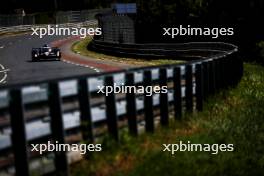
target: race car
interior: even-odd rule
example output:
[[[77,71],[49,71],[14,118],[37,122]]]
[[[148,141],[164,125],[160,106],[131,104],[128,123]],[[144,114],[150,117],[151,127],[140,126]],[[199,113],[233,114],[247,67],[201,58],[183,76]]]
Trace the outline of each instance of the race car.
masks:
[[[32,61],[36,61],[42,59],[46,59],[55,58],[59,60],[60,60],[61,56],[61,52],[59,48],[55,47],[51,47],[46,44],[41,47],[39,48],[32,48]]]

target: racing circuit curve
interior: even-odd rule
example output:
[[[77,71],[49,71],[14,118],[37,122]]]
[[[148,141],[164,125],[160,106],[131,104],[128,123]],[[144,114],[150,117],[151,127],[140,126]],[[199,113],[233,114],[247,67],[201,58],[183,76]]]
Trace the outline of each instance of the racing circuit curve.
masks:
[[[79,76],[84,74],[88,74],[97,73],[101,71],[112,71],[122,69],[130,66],[124,64],[122,65],[117,65],[110,62],[106,63],[92,58],[87,58],[83,56],[76,54],[71,51],[71,45],[80,37],[63,36],[46,36],[41,39],[37,36],[33,36],[30,34],[20,34],[20,35],[5,37],[0,38],[0,64],[3,66],[1,71],[5,70],[4,68],[7,68],[4,79],[1,83],[6,82],[7,85],[19,84],[24,83],[38,81],[43,81],[56,78],[62,78],[72,76]],[[31,62],[31,49],[35,47],[39,47],[46,43],[59,47],[62,51],[62,62],[51,60],[35,62]]]

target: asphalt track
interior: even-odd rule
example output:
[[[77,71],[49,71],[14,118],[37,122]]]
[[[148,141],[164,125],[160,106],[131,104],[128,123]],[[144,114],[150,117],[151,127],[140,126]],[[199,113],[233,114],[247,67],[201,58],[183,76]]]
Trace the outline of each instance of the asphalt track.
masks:
[[[2,82],[0,86],[4,84],[7,85],[17,84],[38,81],[43,81],[56,78],[61,78],[69,76],[75,76],[85,74],[95,73],[96,70],[88,67],[84,67],[60,61],[52,60],[47,60],[36,62],[31,62],[31,49],[34,47],[39,47],[46,43],[51,43],[59,40],[65,38],[60,36],[46,36],[41,39],[37,36],[32,36],[29,34],[22,34],[22,35],[3,37],[0,38],[0,67],[3,69],[0,69],[0,79]],[[5,80],[2,80],[4,76],[7,73]]]

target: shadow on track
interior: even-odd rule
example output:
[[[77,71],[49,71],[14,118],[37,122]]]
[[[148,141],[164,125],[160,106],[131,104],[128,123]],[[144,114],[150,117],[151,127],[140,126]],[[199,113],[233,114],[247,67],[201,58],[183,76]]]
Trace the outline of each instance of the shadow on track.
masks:
[[[47,62],[58,61],[62,61],[58,59],[44,59],[34,60],[36,61],[29,59],[31,60],[27,60],[27,62],[33,62],[31,63],[40,62]]]

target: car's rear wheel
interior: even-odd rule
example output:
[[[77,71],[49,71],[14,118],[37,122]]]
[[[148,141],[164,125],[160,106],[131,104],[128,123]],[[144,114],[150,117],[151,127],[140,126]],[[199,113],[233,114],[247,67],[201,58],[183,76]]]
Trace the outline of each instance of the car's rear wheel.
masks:
[[[56,56],[57,56],[57,60],[60,60],[61,56],[61,55],[60,51],[57,51]]]

